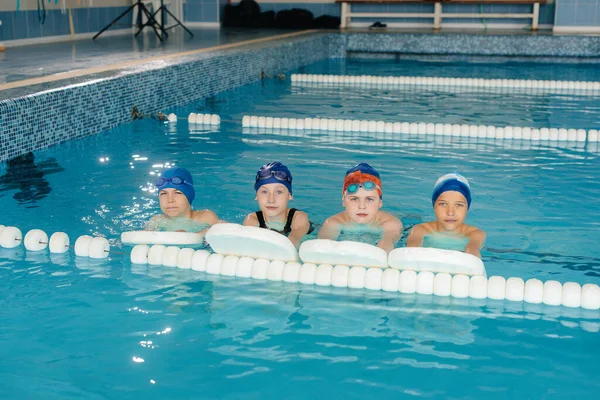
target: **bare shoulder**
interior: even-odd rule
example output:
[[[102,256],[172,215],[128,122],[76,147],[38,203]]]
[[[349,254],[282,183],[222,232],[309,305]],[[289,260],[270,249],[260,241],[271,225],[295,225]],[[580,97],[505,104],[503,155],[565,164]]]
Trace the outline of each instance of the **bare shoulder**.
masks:
[[[196,221],[209,224],[209,225],[213,225],[217,223],[219,221],[218,217],[213,211],[206,209],[205,210],[195,211],[193,213],[193,219]]]
[[[308,214],[305,212],[297,210],[294,215],[292,223],[293,221],[294,225],[296,223],[304,223],[309,221]]]
[[[246,226],[259,226],[259,223],[255,212],[248,214],[244,220],[243,225]]]
[[[394,223],[401,223],[400,219],[395,216],[394,215],[384,211],[379,211],[377,221],[382,224],[391,222]]]
[[[424,235],[431,232],[435,231],[435,229],[434,222],[426,222],[424,223],[418,224],[414,226],[411,230],[411,232],[415,232],[415,234],[420,234]]]
[[[486,233],[482,230],[473,226],[467,226],[465,230],[465,233],[468,237],[473,238],[483,239],[486,237]]]
[[[323,226],[328,225],[335,225],[342,224],[347,221],[345,221],[345,212],[341,212],[339,213],[334,215],[328,218],[324,221]]]

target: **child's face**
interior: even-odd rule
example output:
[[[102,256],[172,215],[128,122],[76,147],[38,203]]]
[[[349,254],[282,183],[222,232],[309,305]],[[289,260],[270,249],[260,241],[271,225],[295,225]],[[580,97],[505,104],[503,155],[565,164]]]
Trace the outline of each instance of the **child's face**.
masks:
[[[468,209],[468,204],[466,199],[460,192],[454,191],[448,191],[441,194],[436,201],[434,206],[434,210],[438,224],[446,231],[454,231],[462,225],[466,217]]]
[[[179,190],[172,188],[165,189],[162,189],[159,193],[159,201],[162,212],[169,217],[188,217],[191,210],[191,207],[185,195]]]
[[[288,201],[294,199],[284,184],[274,183],[266,184],[261,186],[256,193],[256,199],[261,210],[266,218],[273,219],[282,215],[285,216],[288,206]]]
[[[371,224],[375,219],[379,210],[382,206],[382,201],[376,190],[368,191],[361,187],[356,192],[351,194],[347,192],[343,197],[342,204],[344,206],[349,217],[354,223],[365,224]]]

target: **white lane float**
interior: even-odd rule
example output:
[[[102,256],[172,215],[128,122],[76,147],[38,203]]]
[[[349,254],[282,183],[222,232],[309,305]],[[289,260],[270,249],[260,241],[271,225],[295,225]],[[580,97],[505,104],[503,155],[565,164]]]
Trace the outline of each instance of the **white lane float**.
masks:
[[[482,125],[454,124],[448,124],[428,122],[416,122],[332,119],[318,118],[273,118],[272,127],[267,125],[261,126],[259,122],[272,117],[244,116],[242,120],[242,127],[246,129],[253,128],[295,131],[308,130],[346,132],[389,133],[415,135],[434,135],[454,137],[495,139],[520,140],[531,142],[561,142],[597,143],[600,139],[600,135],[597,129],[592,129],[588,131],[584,129],[517,127],[509,126],[501,127]],[[280,122],[285,120],[285,124]],[[277,120],[281,121],[276,124]]]
[[[128,231],[121,234],[121,240],[123,244],[130,245],[135,245],[142,244],[151,245],[156,244],[185,246],[194,245],[202,245],[204,240],[204,235],[196,232],[180,232],[158,231]]]
[[[21,230],[19,228],[12,226],[6,227],[0,224],[0,247],[7,248],[17,248],[22,242],[27,251],[35,252],[44,250],[49,247],[50,253],[63,253],[68,251],[70,242],[67,234],[63,232],[55,232],[48,239],[48,235],[42,230],[38,229],[32,229],[23,237]]]
[[[339,75],[303,74],[291,74],[292,85],[303,86],[303,85],[338,86],[381,87],[427,86],[453,88],[459,87],[482,88],[499,88],[505,90],[524,89],[530,92],[577,92],[583,94],[597,94],[600,90],[600,82],[594,81],[567,81],[545,80],[497,79],[442,77],[398,76],[369,76],[365,75],[359,76]]]
[[[213,114],[202,114],[190,113],[188,116],[188,124],[209,125],[218,125],[221,123],[221,119],[219,115]]]
[[[307,241],[305,256],[309,258],[298,261],[298,254],[288,238],[274,232],[254,227],[245,227],[235,224],[219,224],[212,227],[207,234],[207,239],[217,253],[212,254],[208,251],[161,244],[150,246],[141,243],[132,249],[130,257],[132,263],[160,265],[229,276],[336,287],[361,288],[403,293],[413,293],[464,298],[501,300],[596,310],[600,310],[600,287],[596,284],[561,283],[554,280],[543,282],[537,279],[506,278],[499,276],[486,277],[483,264],[480,259],[472,260],[467,254],[425,248],[395,249],[387,258],[388,269],[382,261],[377,248],[358,243],[351,247],[345,242]],[[70,248],[68,235],[62,232],[55,232],[49,239],[45,232],[35,229],[28,232],[24,239],[19,228],[0,225],[0,246],[13,249],[23,243],[28,251],[40,251],[48,247],[52,253],[64,253]],[[84,235],[78,238],[73,246],[76,256],[100,259],[107,258],[111,250],[107,238]],[[362,251],[374,250],[373,259],[365,261]],[[444,257],[444,263],[440,263],[439,257]]]
[[[595,284],[562,283],[550,280],[544,283],[537,279],[505,278],[498,275],[487,278],[483,261],[471,255],[447,250],[424,248],[394,249],[386,259],[382,258],[378,248],[360,243],[336,242],[321,240],[306,241],[301,245],[299,254],[302,262],[296,260],[295,248],[287,238],[274,232],[254,227],[245,227],[235,224],[218,224],[209,229],[206,236],[209,243],[217,253],[211,254],[208,250],[179,249],[175,247],[138,245],[131,251],[131,262],[137,264],[152,264],[201,271],[211,274],[323,286],[357,288],[410,294],[415,293],[429,295],[463,298],[501,300],[596,310],[600,310],[600,287]],[[365,251],[373,251],[372,255],[364,255]]]

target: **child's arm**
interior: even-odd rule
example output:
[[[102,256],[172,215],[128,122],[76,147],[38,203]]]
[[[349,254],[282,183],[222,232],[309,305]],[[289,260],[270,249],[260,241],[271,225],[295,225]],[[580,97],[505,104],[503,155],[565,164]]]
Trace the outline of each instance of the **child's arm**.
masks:
[[[411,230],[407,238],[406,247],[422,247],[423,239],[427,231],[424,226],[424,224],[419,224],[414,226]]]
[[[323,223],[318,232],[318,239],[323,239],[336,240],[341,232],[341,225],[335,215],[329,218]]]
[[[471,232],[467,234],[469,241],[465,247],[465,252],[473,255],[479,258],[481,258],[480,250],[484,243],[486,236],[485,232],[479,229],[475,228]]]
[[[378,246],[384,250],[389,253],[390,251],[394,249],[395,245],[402,236],[402,231],[403,227],[401,221],[397,218],[389,214],[386,219],[382,223],[383,232],[381,240],[378,242]]]
[[[307,234],[310,227],[310,223],[308,217],[306,213],[301,211],[297,211],[294,216],[291,227],[291,231],[289,235],[288,234],[288,238],[293,244],[298,249],[301,239]]]

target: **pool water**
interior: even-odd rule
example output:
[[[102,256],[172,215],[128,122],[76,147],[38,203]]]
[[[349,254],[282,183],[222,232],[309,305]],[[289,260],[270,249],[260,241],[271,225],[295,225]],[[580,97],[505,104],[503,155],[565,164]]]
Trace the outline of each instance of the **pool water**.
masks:
[[[433,218],[430,196],[436,178],[447,172],[460,171],[471,181],[473,201],[467,222],[485,230],[488,236],[482,254],[489,275],[600,284],[600,248],[597,244],[600,185],[600,150],[596,143],[554,143],[388,134],[241,129],[242,115],[309,117],[593,129],[600,126],[599,97],[556,94],[501,93],[490,90],[459,90],[310,87],[292,86],[288,80],[268,79],[174,110],[181,118],[192,112],[219,114],[224,121],[219,128],[191,129],[183,119],[173,126],[152,120],[137,121],[105,133],[36,152],[0,166],[0,224],[17,226],[24,232],[34,228],[67,232],[73,241],[82,234],[106,235],[114,246],[109,260],[92,260],[63,255],[0,249],[0,307],[2,311],[0,396],[13,399],[236,398],[396,398],[402,396],[437,398],[594,398],[600,394],[598,368],[600,319],[597,311],[488,300],[460,299],[321,287],[206,275],[199,272],[129,264],[128,249],[118,242],[121,231],[139,229],[160,210],[152,182],[167,163],[190,168],[197,183],[195,207],[212,209],[222,220],[241,223],[247,214],[257,209],[253,188],[255,172],[261,164],[278,159],[289,165],[294,177],[294,207],[306,211],[316,224],[341,210],[341,187],[345,171],[358,162],[368,162],[380,171],[383,183],[384,209],[400,217],[406,229]],[[447,60],[349,60],[329,60],[292,72],[361,75],[405,75],[578,80],[600,80],[600,72],[594,65],[525,63],[494,59],[492,63]]]

